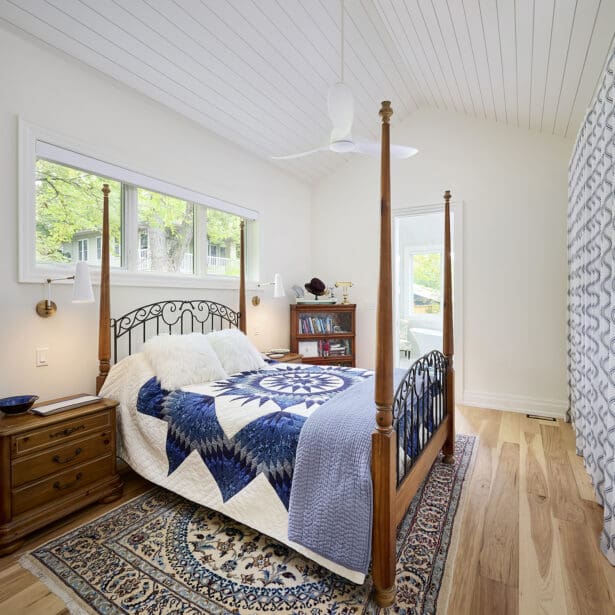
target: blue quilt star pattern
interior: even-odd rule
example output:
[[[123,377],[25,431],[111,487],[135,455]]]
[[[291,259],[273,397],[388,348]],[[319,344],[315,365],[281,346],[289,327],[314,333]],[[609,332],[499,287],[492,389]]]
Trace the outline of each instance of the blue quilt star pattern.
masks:
[[[297,447],[300,432],[307,417],[292,410],[315,409],[333,396],[372,375],[369,371],[353,368],[318,366],[293,367],[280,365],[273,369],[239,373],[212,385],[212,396],[178,390],[170,391],[162,389],[156,377],[151,378],[140,388],[137,404],[137,411],[168,423],[166,450],[169,467],[168,474],[172,474],[191,453],[196,450],[216,481],[225,502],[243,489],[260,473],[264,474],[284,505],[288,509]],[[256,403],[259,408],[269,402],[273,410],[252,420],[230,438],[226,435],[218,419],[216,400],[223,398],[231,401],[234,408]]]

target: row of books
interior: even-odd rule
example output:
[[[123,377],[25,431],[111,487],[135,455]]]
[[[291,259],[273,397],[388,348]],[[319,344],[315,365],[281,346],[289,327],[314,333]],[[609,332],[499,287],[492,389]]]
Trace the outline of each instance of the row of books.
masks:
[[[321,334],[337,332],[343,332],[339,326],[335,324],[333,318],[330,316],[323,317],[313,316],[306,316],[308,315],[299,317],[299,334]]]
[[[318,352],[320,357],[337,356],[347,356],[351,355],[350,344],[350,340],[341,340],[333,343],[328,340],[319,340],[318,345]]]

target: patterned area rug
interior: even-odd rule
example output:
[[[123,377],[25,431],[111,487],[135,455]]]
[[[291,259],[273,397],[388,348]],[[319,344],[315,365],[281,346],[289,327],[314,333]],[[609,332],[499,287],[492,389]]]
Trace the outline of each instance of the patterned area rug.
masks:
[[[199,506],[160,488],[155,488],[86,525],[53,540],[21,558],[20,563],[35,574],[66,602],[71,612],[108,614],[131,613],[158,615],[167,613],[227,615],[265,613],[284,613],[302,615],[380,613],[370,599],[371,579],[360,587],[324,569],[285,546],[214,511]],[[456,442],[456,463],[452,467],[437,461],[413,501],[398,533],[397,593],[396,606],[387,610],[393,613],[422,615],[435,614],[439,596],[441,612],[445,612],[447,589],[443,584],[446,560],[451,548],[454,520],[459,511],[463,484],[471,464],[476,437],[458,434]]]

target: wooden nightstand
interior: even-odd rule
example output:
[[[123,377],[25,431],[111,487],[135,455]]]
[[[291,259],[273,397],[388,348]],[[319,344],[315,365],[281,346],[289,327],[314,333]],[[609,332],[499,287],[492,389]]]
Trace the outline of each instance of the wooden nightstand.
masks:
[[[303,355],[296,353],[287,353],[282,356],[277,358],[270,357],[275,361],[289,363],[302,363]]]
[[[116,470],[116,401],[104,399],[88,405],[44,417],[28,413],[14,416],[0,414],[0,490],[2,499],[0,509],[0,555],[5,555],[19,548],[26,534],[96,501],[106,503],[119,498],[122,492],[122,484]]]

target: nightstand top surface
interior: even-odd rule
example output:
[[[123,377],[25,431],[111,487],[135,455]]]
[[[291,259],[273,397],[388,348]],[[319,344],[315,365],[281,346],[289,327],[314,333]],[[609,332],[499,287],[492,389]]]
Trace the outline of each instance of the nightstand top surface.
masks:
[[[29,411],[22,414],[10,415],[0,412],[0,435],[8,435],[25,431],[29,429],[46,426],[94,413],[99,411],[117,406],[118,402],[114,400],[104,398],[102,399],[76,408],[64,410],[51,415],[45,416],[34,414]],[[38,402],[34,407],[45,404],[61,401],[68,398],[64,397],[55,399]]]

